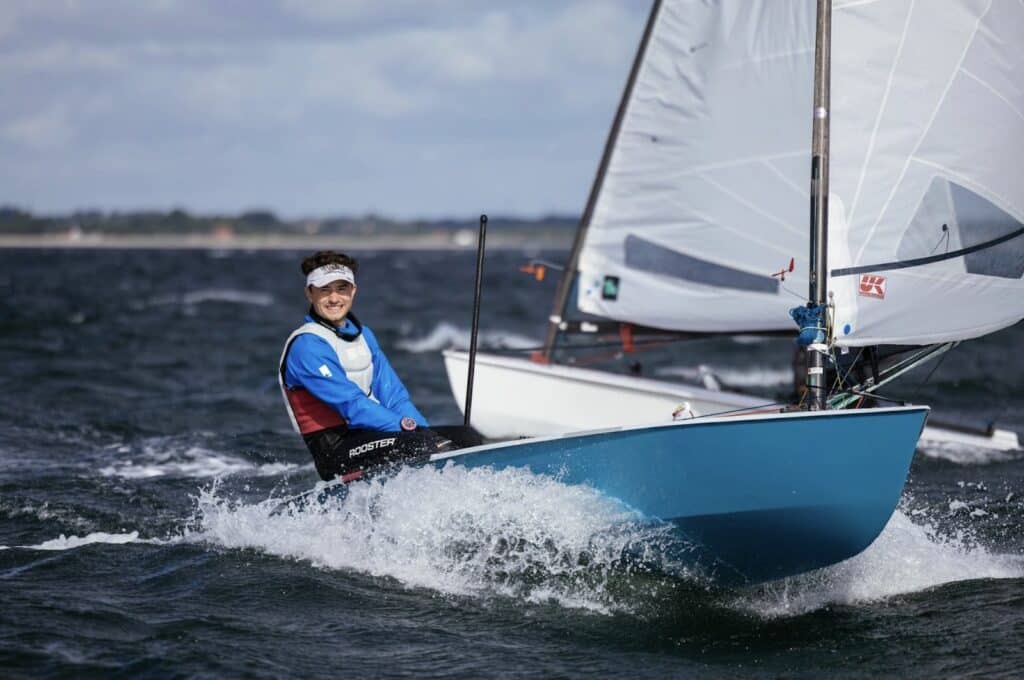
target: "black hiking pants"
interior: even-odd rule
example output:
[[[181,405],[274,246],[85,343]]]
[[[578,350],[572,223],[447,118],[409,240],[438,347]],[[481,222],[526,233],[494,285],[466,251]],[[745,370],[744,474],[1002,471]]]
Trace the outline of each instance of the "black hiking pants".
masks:
[[[394,466],[426,461],[431,454],[483,444],[482,437],[474,429],[461,426],[440,426],[432,428],[420,428],[414,431],[386,432],[351,429],[344,427],[332,428],[307,435],[303,437],[312,455],[318,473],[325,482],[339,476],[345,481],[352,481],[361,477],[364,473]]]

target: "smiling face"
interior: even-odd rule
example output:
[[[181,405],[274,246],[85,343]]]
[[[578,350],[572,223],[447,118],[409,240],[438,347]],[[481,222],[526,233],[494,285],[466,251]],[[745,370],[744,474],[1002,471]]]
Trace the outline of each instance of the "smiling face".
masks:
[[[306,296],[319,316],[336,326],[340,326],[351,309],[356,291],[356,285],[343,280],[336,280],[322,287],[312,286],[306,286]]]

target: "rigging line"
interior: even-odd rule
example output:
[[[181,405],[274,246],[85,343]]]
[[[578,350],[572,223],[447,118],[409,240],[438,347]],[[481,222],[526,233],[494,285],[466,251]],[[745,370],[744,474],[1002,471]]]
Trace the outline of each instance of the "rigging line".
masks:
[[[948,253],[949,245],[949,229],[947,224],[944,224],[942,234],[936,244],[930,252],[930,254],[934,254],[942,244],[945,240],[946,246],[945,253]]]
[[[749,406],[731,410],[697,415],[692,418],[686,419],[684,422],[712,417],[716,417],[746,412],[771,407],[784,407],[788,405],[779,402],[772,402],[759,405]]]
[[[875,392],[869,393],[851,389],[845,392],[851,394],[865,398],[876,399],[881,401],[885,401],[903,405],[907,402],[904,400],[883,396]]]
[[[885,90],[876,118],[858,180],[847,223],[853,224],[862,187],[873,152],[881,120],[886,110],[888,99],[891,92],[896,70],[901,58],[914,9],[915,3],[911,2],[897,49],[887,81]]]
[[[580,358],[575,361],[572,366],[588,366],[611,359],[622,359],[632,355],[641,351],[647,351],[665,345],[669,344],[674,341],[663,341],[659,343],[651,343],[641,347],[637,347],[634,343],[634,352],[627,352],[621,348],[614,351]]]
[[[834,385],[838,388],[843,387],[855,368],[863,353],[865,347],[861,347],[853,361],[849,366],[845,374],[842,374],[839,368],[839,364],[836,358],[834,347],[832,351],[832,358],[834,363],[837,368],[837,377]],[[837,395],[841,389],[836,389]]]
[[[992,0],[990,0],[985,10],[978,18],[953,71],[940,96],[937,103],[914,148],[905,162],[899,176],[893,184],[890,193],[865,237],[853,261],[860,261],[877,228],[898,190],[904,178],[912,160],[916,154],[935,121],[963,63],[980,29],[982,21],[992,8]]]
[[[799,294],[792,290],[787,286],[783,285],[780,281],[780,288],[797,298],[802,302],[806,302],[807,296]]]
[[[933,366],[923,381],[918,386],[911,396],[909,400],[914,402],[926,383],[931,379],[933,375],[942,364],[949,353],[945,352]]]
[[[652,345],[665,344],[688,341],[692,342],[712,339],[711,337],[703,338],[680,337],[676,338],[651,340],[634,340],[634,347],[647,347]],[[571,345],[563,345],[560,349],[577,350],[598,349],[622,345],[622,340],[608,340],[610,341]],[[528,347],[504,348],[488,348],[487,351],[494,354],[511,354],[537,352],[544,349],[545,345],[537,345]]]

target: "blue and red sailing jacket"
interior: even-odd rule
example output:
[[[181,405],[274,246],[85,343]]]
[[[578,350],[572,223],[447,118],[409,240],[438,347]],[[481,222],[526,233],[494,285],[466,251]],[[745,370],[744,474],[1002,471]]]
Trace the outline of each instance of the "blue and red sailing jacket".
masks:
[[[305,316],[305,324],[289,337],[281,362],[281,376],[287,405],[295,425],[303,435],[344,424],[350,428],[389,432],[401,431],[401,418],[410,417],[422,428],[430,425],[412,402],[407,390],[391,366],[370,328],[361,325],[351,313],[344,324],[336,329],[310,315]],[[332,330],[335,336],[324,333],[318,326]],[[343,365],[344,357],[350,357],[348,367]]]

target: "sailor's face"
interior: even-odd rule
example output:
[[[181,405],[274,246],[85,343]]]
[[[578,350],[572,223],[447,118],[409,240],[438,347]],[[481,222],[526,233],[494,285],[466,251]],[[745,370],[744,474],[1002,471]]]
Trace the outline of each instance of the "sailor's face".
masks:
[[[339,280],[322,287],[306,286],[306,295],[318,315],[335,325],[340,325],[351,309],[356,291],[356,286],[346,281]]]

